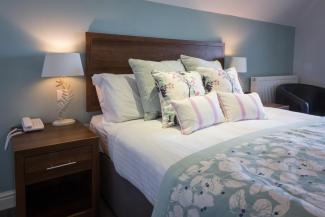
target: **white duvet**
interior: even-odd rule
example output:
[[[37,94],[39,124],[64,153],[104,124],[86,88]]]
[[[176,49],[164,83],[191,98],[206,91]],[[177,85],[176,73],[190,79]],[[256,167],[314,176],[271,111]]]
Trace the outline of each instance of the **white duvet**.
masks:
[[[162,129],[160,120],[145,121],[141,119],[122,123],[105,123],[100,116],[95,116],[92,121],[92,126],[108,139],[105,145],[110,147],[104,147],[103,150],[109,150],[108,154],[113,161],[117,172],[140,190],[153,205],[158,193],[160,184],[164,175],[169,167],[176,162],[189,155],[206,148],[230,139],[261,130],[281,126],[298,122],[312,120],[319,117],[272,108],[265,108],[269,119],[267,120],[254,120],[224,123],[201,130],[189,135],[182,135],[178,127]]]

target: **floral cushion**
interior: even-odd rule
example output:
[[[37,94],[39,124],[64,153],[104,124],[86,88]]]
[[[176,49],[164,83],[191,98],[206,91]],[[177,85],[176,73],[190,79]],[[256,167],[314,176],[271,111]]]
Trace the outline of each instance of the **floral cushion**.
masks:
[[[173,126],[177,124],[177,120],[176,116],[175,111],[171,104],[171,100],[179,100],[193,96],[205,95],[205,92],[199,72],[163,72],[154,70],[152,73],[154,79],[159,90],[159,97],[161,105],[162,115],[162,127],[168,127]]]
[[[239,81],[238,74],[235,68],[230,68],[226,70],[209,68],[203,67],[199,67],[195,70],[198,71],[201,75],[203,80],[203,84],[205,89],[207,93],[213,90],[223,92],[227,92],[238,93],[243,94],[243,91]]]

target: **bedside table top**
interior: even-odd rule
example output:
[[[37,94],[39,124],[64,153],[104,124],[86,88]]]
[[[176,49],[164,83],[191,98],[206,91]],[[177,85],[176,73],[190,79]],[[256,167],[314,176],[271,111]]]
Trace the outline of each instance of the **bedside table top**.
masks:
[[[267,103],[263,105],[266,107],[279,108],[288,109],[289,107],[289,105],[278,104],[276,103]]]
[[[74,123],[76,124],[66,126],[56,127],[51,124],[45,124],[44,130],[40,131],[29,132],[21,135],[16,136],[12,138],[13,150],[14,152],[30,150],[40,148],[48,147],[60,144],[90,139],[97,139],[97,136],[86,127],[79,122]]]

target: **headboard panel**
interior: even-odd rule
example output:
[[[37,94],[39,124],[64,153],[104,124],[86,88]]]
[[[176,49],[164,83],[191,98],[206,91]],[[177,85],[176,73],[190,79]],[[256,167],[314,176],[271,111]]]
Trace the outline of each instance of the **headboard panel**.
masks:
[[[225,49],[224,43],[181,40],[155,38],[132,36],[114,35],[99,33],[86,32],[86,97],[87,111],[100,111],[100,108],[95,88],[92,83],[91,77],[95,74],[102,73],[125,74],[131,74],[132,72],[127,59],[132,58],[157,61],[178,59],[182,53],[183,54],[208,60],[214,60],[218,59],[224,65],[224,47]]]

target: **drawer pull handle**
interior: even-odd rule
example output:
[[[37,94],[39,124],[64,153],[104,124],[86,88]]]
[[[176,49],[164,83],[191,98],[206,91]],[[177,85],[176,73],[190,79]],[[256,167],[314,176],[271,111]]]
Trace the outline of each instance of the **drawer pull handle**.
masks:
[[[51,170],[63,167],[75,164],[78,162],[75,161],[73,162],[71,162],[67,163],[54,166],[52,166],[45,169],[47,170]]]

